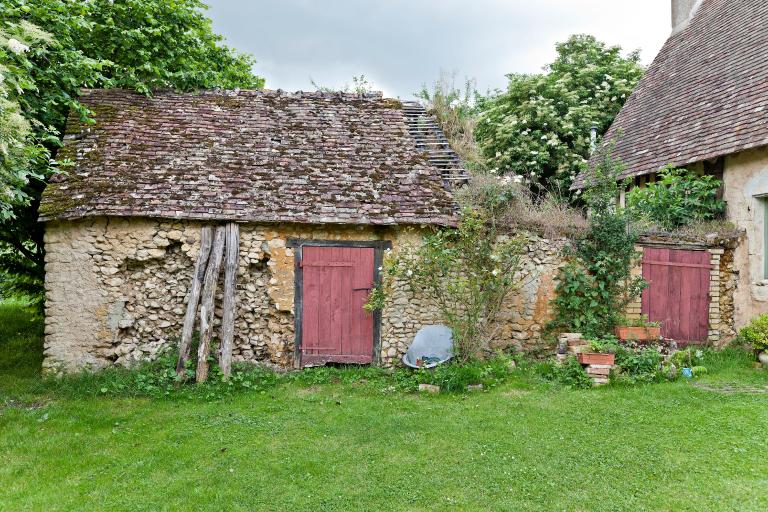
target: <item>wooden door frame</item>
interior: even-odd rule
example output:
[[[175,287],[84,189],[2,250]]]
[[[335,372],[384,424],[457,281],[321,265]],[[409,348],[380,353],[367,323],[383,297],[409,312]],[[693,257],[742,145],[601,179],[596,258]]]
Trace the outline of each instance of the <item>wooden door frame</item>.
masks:
[[[374,249],[374,266],[373,270],[374,286],[380,285],[381,279],[381,274],[379,270],[383,262],[384,251],[392,247],[391,241],[385,240],[358,241],[338,240],[323,240],[288,238],[286,246],[294,250],[294,321],[295,339],[294,364],[295,368],[301,368],[301,356],[303,313],[303,269],[301,265],[303,254],[302,247],[331,247],[354,248],[369,248]],[[376,309],[373,313],[373,344],[372,365],[380,364],[381,332],[381,311]]]

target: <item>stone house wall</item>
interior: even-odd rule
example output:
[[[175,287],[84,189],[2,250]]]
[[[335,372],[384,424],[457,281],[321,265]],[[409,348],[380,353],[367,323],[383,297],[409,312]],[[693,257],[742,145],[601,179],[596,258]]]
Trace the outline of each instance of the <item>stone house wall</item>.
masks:
[[[201,222],[136,218],[91,218],[77,221],[51,222],[46,225],[46,332],[44,369],[51,372],[122,365],[156,357],[160,351],[178,342],[194,263],[199,247]],[[233,361],[264,361],[288,368],[294,361],[294,250],[286,245],[289,238],[328,240],[390,240],[395,252],[403,244],[418,244],[421,239],[421,229],[413,227],[329,226],[241,224],[240,234],[240,260],[237,282],[237,313]],[[562,264],[560,253],[567,240],[552,240],[531,236],[521,268],[522,289],[513,295],[503,309],[504,326],[492,348],[502,349],[540,343],[540,334],[550,316],[549,302],[554,291],[556,270]],[[403,354],[420,326],[440,322],[440,315],[425,297],[416,296],[405,284],[395,282],[389,304],[382,313],[380,362],[391,366]]]
[[[726,202],[726,218],[746,233],[745,239],[736,249],[733,255],[732,265],[739,270],[737,286],[734,291],[734,321],[736,330],[742,328],[755,316],[768,312],[768,276],[766,272],[766,247],[768,246],[766,220],[768,216],[768,151],[763,147],[729,155],[725,158],[723,180],[723,198]]]

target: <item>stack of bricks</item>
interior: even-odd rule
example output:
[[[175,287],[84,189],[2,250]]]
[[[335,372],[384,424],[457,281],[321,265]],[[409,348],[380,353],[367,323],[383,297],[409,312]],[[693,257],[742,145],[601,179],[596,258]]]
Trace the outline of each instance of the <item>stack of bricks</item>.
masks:
[[[610,373],[614,366],[605,364],[590,364],[584,365],[587,373],[595,386],[606,385],[609,381]]]
[[[568,355],[578,356],[583,353],[589,352],[589,343],[583,338],[581,333],[562,333],[558,339],[558,347],[563,348],[567,347],[567,354],[561,350],[558,350],[558,362],[562,362]],[[587,373],[595,386],[603,385],[608,383],[611,370],[614,368],[614,365],[602,364],[583,364]]]

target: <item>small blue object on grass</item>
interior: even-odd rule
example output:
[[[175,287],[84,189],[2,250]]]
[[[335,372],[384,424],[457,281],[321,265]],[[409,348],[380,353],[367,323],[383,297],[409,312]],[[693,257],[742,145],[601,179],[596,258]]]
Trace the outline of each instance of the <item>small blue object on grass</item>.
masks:
[[[452,335],[452,331],[446,325],[430,325],[420,329],[417,333],[412,344],[402,358],[403,363],[407,366],[418,369],[423,368],[432,368],[451,359],[453,346]]]
[[[684,377],[689,378],[693,377],[693,373],[691,368],[685,367],[682,370],[682,374]]]

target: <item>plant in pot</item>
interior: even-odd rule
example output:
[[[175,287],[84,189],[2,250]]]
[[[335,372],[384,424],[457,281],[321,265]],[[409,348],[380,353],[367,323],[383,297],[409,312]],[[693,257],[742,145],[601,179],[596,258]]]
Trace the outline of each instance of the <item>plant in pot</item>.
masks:
[[[764,365],[768,366],[768,314],[764,314],[756,317],[751,320],[750,324],[740,330],[739,337],[745,342],[751,345],[754,350],[759,361]]]
[[[698,376],[707,372],[707,369],[700,364],[703,362],[704,354],[702,350],[689,347],[675,352],[669,357],[669,363],[678,368],[683,376],[689,378]]]
[[[578,354],[579,363],[586,365],[608,365],[613,366],[615,362],[615,355],[618,348],[618,343],[616,339],[611,336],[607,336],[599,339],[594,339],[589,341],[589,350]]]
[[[618,339],[629,341],[643,341],[658,340],[661,335],[660,331],[661,327],[659,322],[650,322],[647,316],[644,315],[639,318],[627,319],[625,317],[615,329],[615,333]]]

